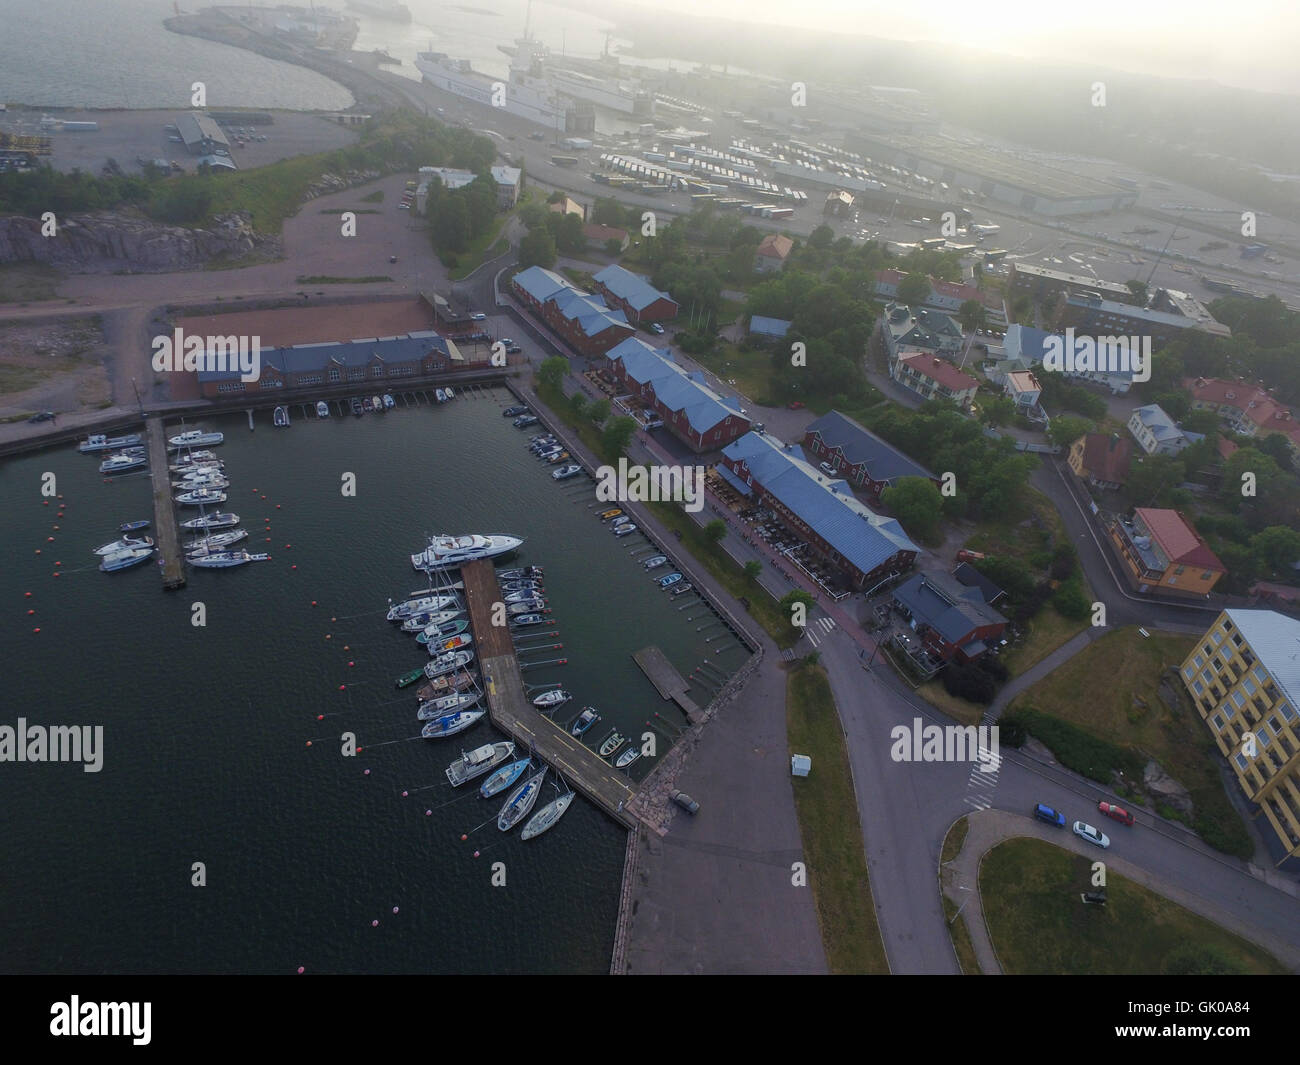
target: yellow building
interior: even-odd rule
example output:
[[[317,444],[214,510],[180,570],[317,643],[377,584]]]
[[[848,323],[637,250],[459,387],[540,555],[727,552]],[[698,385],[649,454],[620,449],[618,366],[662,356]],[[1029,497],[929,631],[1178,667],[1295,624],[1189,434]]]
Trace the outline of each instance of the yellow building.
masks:
[[[1269,845],[1279,865],[1300,866],[1300,710],[1300,621],[1273,611],[1231,609],[1223,611],[1181,667],[1182,680],[1248,800],[1257,806],[1271,828],[1278,846]]]

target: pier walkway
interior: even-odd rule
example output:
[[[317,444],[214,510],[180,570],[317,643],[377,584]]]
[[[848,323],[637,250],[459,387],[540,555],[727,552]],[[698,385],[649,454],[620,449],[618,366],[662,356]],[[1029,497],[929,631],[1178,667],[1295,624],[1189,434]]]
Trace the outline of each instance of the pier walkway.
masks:
[[[169,590],[183,588],[186,582],[179,538],[179,531],[172,495],[165,432],[161,416],[153,416],[145,419],[146,439],[154,506],[153,526],[156,545],[162,561],[161,569],[164,588]]]
[[[687,694],[689,685],[657,646],[650,646],[633,653],[633,659],[651,681],[663,699],[674,701],[686,715],[692,725],[703,719],[703,714],[699,707]]]
[[[469,614],[491,721],[522,747],[533,747],[538,758],[562,774],[573,787],[622,824],[632,828],[638,821],[626,808],[637,788],[627,775],[615,769],[582,742],[534,708],[527,696],[508,625],[492,625],[493,608],[504,601],[491,561],[481,560],[461,566],[466,604]]]

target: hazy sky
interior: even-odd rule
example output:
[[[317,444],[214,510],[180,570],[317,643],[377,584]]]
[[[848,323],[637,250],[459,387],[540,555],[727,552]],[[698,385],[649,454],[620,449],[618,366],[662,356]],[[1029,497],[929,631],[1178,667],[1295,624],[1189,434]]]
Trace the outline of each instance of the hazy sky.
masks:
[[[1069,4],[1044,0],[930,0],[913,6],[858,0],[653,0],[651,6],[728,19],[804,26],[890,38],[962,43],[981,49],[1040,58],[1058,56],[1072,63],[1091,63],[1167,77],[1207,79],[1258,90],[1300,94],[1300,4],[1295,0],[1235,0],[1230,4],[1210,4],[1203,0],[1075,0]]]

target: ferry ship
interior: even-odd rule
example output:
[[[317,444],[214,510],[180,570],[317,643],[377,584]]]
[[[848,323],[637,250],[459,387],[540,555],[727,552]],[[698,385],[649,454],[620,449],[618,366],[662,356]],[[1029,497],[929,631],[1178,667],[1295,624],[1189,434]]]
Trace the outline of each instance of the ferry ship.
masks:
[[[501,110],[560,132],[572,129],[573,120],[568,117],[575,109],[560,97],[545,75],[542,65],[544,55],[530,49],[523,49],[512,59]],[[474,70],[468,60],[454,59],[443,53],[428,51],[417,54],[415,65],[426,82],[441,90],[489,106],[493,106],[494,88],[501,80]]]

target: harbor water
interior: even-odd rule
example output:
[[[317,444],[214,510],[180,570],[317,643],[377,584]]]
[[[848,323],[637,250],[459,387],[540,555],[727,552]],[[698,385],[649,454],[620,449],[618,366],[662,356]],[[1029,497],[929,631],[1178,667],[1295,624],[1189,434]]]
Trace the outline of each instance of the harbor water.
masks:
[[[510,533],[527,538],[513,565],[542,564],[561,650],[529,656],[569,662],[524,672],[528,684],[561,682],[575,697],[556,717],[564,721],[591,703],[604,715],[587,739],[594,743],[613,726],[639,737],[656,711],[680,728],[685,718],[656,692],[630,654],[656,643],[684,676],[709,657],[722,672],[735,671],[746,655],[716,621],[658,589],[637,560],[650,555],[640,534],[616,539],[600,521],[592,481],[556,482],[525,445],[536,430],[516,430],[500,412],[513,398],[500,389],[442,404],[318,422],[295,405],[290,429],[274,429],[269,411],[258,412],[253,433],[242,413],[200,423],[224,431],[229,502],[251,536],[242,546],[273,557],[231,571],[189,571],[187,588],[167,594],[153,565],[103,575],[91,553],[126,521],[152,516],[148,476],[126,474],[106,483],[95,459],[66,446],[0,464],[1,526],[9,563],[0,575],[1,630],[9,653],[2,725],[103,725],[103,769],[92,774],[73,764],[0,763],[6,844],[0,883],[6,901],[0,968],[12,972],[542,972],[601,972],[608,968],[625,843],[625,831],[581,798],[551,832],[527,843],[494,827],[501,799],[481,800],[472,786],[451,790],[443,769],[461,751],[502,737],[484,721],[451,740],[419,740],[414,689],[395,690],[394,678],[427,660],[425,649],[384,619],[387,603],[426,585],[407,557],[438,532]],[[44,506],[42,479],[52,473],[59,498]],[[354,733],[362,753],[343,757],[343,733]],[[632,769],[638,778],[654,767],[643,757]]]

